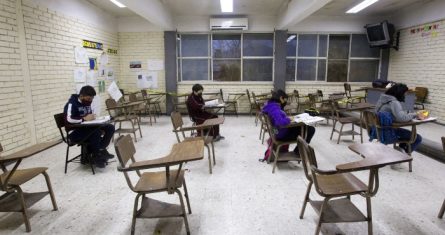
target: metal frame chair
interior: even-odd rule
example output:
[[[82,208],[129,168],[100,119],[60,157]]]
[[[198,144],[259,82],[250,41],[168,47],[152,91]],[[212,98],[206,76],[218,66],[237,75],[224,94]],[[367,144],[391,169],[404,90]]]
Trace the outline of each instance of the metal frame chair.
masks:
[[[424,87],[415,87],[415,92],[416,100],[414,106],[415,109],[419,109],[419,106],[421,106],[422,111],[424,108],[424,104],[425,104],[428,93],[428,88]]]
[[[115,126],[116,126],[116,123],[119,123],[119,128],[115,130],[115,135],[117,132],[120,136],[122,132],[123,133],[132,133],[134,134],[135,142],[137,142],[137,140],[136,133],[138,129],[140,133],[140,137],[142,138],[142,134],[140,126],[140,124],[138,116],[133,113],[125,108],[120,107],[114,99],[107,99],[105,102],[108,111],[110,116],[111,116]],[[122,128],[122,122],[124,122],[127,121],[131,123],[132,128]]]
[[[443,215],[445,211],[445,200],[444,200],[438,215],[438,218],[442,219],[443,217]],[[441,137],[443,149],[444,153],[445,151],[445,137]]]

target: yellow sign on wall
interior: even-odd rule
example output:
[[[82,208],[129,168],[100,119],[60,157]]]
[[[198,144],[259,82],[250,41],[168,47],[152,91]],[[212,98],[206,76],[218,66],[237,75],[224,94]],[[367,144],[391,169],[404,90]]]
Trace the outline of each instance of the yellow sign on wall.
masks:
[[[118,53],[117,49],[108,48],[107,51],[108,54],[112,54],[117,55]]]
[[[89,48],[94,49],[103,50],[103,44],[98,42],[95,42],[87,40],[83,40],[82,42],[82,46],[85,48]]]

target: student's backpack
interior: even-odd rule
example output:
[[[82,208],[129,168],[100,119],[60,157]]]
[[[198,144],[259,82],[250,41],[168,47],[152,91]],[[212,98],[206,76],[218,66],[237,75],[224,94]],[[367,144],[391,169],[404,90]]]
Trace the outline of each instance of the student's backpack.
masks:
[[[272,140],[270,137],[267,141],[268,146],[267,147],[266,151],[265,151],[263,159],[259,159],[260,162],[267,162],[270,157],[270,162],[274,161],[275,159],[270,147],[272,144]],[[284,145],[280,148],[280,152],[288,152],[289,146],[290,145]],[[276,150],[276,148],[275,144],[272,149]]]

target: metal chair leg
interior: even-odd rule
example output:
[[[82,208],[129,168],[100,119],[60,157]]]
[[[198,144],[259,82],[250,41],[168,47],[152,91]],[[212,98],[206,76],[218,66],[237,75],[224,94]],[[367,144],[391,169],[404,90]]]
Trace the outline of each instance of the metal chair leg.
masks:
[[[186,201],[189,213],[189,214],[193,213],[191,211],[191,208],[189,198],[188,192],[186,184],[185,179],[183,179],[184,195],[184,196],[186,199]]]
[[[141,194],[137,194],[137,196],[135,198],[133,214],[132,222],[131,227],[131,235],[134,235],[135,231],[135,226],[137,213],[139,198],[143,195]]]
[[[46,172],[42,172],[43,176],[44,175],[50,196],[54,211],[57,211],[58,209],[58,208],[54,194],[52,188],[50,179],[47,173]]]
[[[445,211],[445,200],[444,200],[438,215],[438,218],[442,219]]]
[[[302,208],[300,214],[300,219],[303,219],[304,214],[307,203],[308,201],[309,203],[309,196],[312,185],[313,184],[312,181],[310,181],[307,189],[305,197],[303,203]]]
[[[175,190],[179,197],[182,211],[184,220],[184,224],[186,229],[186,233],[189,235],[190,235],[190,231],[188,223],[187,215],[186,213],[184,204],[181,192],[177,189]]]

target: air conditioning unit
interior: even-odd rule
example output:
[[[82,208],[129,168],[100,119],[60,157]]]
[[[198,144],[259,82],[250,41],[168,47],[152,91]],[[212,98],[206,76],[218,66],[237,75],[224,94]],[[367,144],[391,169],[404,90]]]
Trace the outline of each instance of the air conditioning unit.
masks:
[[[248,18],[210,18],[210,30],[248,30]]]

